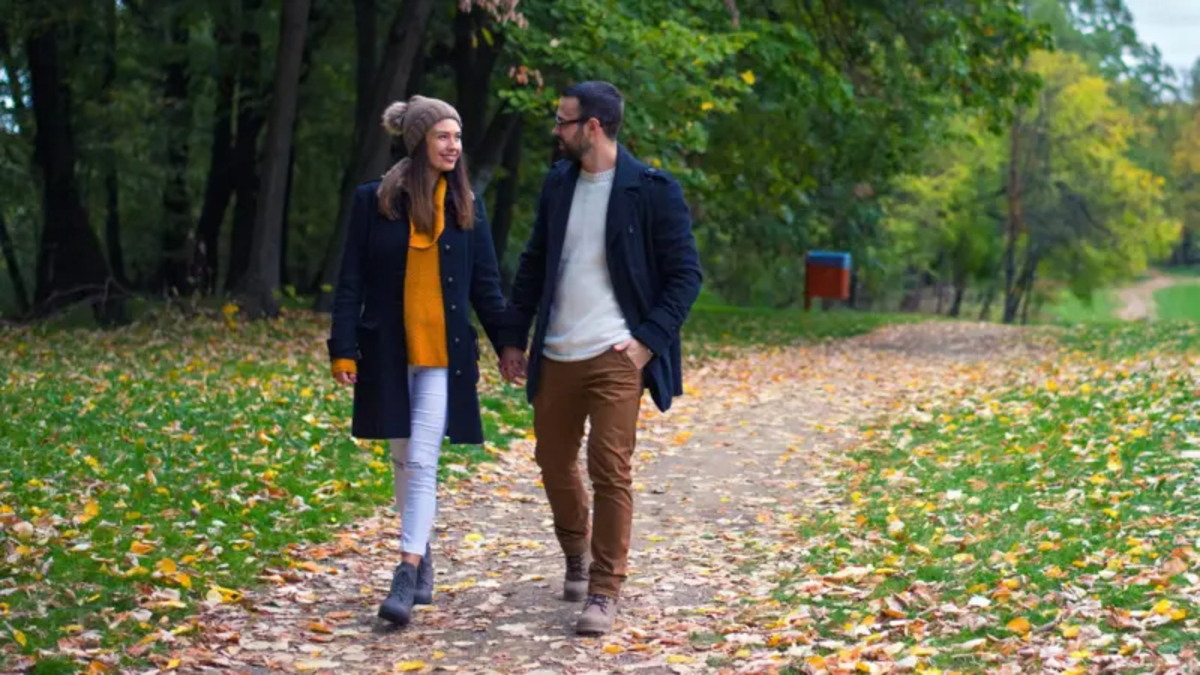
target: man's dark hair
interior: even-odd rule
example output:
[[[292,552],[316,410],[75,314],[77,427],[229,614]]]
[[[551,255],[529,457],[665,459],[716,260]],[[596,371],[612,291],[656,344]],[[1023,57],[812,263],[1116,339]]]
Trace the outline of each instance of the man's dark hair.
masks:
[[[604,81],[588,81],[572,85],[561,94],[565,98],[576,98],[579,102],[581,119],[585,121],[595,117],[608,138],[615,139],[620,129],[623,119],[624,98],[620,91],[612,84]]]

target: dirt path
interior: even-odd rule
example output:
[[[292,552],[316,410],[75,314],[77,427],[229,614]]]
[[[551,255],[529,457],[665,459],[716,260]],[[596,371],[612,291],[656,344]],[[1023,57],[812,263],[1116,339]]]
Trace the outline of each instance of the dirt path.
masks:
[[[887,329],[866,337],[825,346],[774,350],[692,369],[688,374],[689,394],[667,416],[645,404],[635,478],[637,501],[631,576],[616,633],[601,640],[577,639],[571,633],[578,606],[558,601],[562,565],[528,440],[520,442],[469,478],[443,490],[435,551],[438,574],[436,605],[419,611],[412,628],[395,632],[373,616],[388,586],[397,548],[396,517],[384,510],[340,535],[335,543],[303,549],[296,558],[320,564],[317,573],[292,570],[278,574],[240,606],[215,605],[202,620],[207,629],[196,641],[179,645],[185,669],[194,672],[381,672],[431,670],[504,673],[705,672],[709,636],[724,634],[726,641],[745,646],[733,672],[762,672],[780,667],[787,656],[770,646],[782,624],[761,618],[789,614],[770,595],[779,573],[806,544],[797,533],[797,519],[807,513],[839,507],[834,482],[843,464],[841,451],[856,440],[864,423],[907,407],[914,396],[950,397],[972,380],[992,376],[1024,351],[1025,333],[994,325],[928,324]]]
[[[1116,313],[1117,318],[1125,321],[1152,320],[1157,319],[1157,307],[1154,297],[1156,291],[1184,282],[1174,277],[1154,271],[1149,278],[1135,285],[1118,290],[1116,294],[1120,305]]]

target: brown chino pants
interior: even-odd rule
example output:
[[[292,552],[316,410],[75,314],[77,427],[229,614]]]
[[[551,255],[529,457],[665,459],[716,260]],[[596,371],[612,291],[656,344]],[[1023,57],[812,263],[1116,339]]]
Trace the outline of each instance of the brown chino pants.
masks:
[[[591,534],[592,561],[589,574],[589,593],[617,598],[626,577],[633,511],[631,462],[636,440],[636,428],[642,391],[642,374],[627,353],[610,350],[593,359],[577,362],[543,361],[539,390],[534,400],[536,457],[553,514],[556,535],[566,556],[584,555]],[[594,520],[589,524],[589,496],[579,471],[578,454],[587,419],[591,422],[587,448],[587,470],[595,493]]]

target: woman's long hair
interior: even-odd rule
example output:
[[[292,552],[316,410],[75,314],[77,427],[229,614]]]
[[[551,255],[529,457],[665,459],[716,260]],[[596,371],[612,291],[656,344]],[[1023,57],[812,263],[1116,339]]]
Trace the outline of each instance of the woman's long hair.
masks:
[[[400,201],[403,192],[407,194],[410,216],[417,232],[431,236],[434,230],[434,191],[436,180],[429,169],[429,160],[426,140],[422,140],[408,158],[401,160],[391,168],[383,178],[377,192],[380,214],[391,220],[398,220],[402,214]],[[453,171],[444,174],[448,182],[447,197],[453,201],[459,227],[463,229],[472,229],[474,222],[474,206],[465,157],[461,154]]]

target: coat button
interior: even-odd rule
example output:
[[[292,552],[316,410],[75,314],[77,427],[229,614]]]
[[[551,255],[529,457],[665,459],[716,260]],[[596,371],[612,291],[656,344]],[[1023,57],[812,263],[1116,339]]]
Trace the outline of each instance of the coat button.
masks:
[[[456,370],[455,372],[455,376],[458,377],[459,377],[462,375],[462,371],[460,370]]]
[[[456,337],[454,339],[454,343],[456,344],[460,344],[461,340],[460,338]]]
[[[446,251],[450,251],[451,248],[449,244],[445,244],[444,246],[444,250]]]
[[[453,313],[454,310],[455,312],[457,308],[455,304],[451,304],[450,309]]]
[[[454,283],[454,279],[451,275],[451,277],[448,277],[447,282],[451,284]]]

